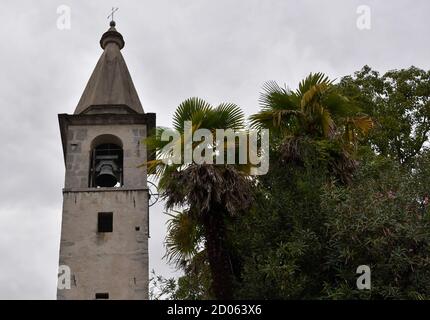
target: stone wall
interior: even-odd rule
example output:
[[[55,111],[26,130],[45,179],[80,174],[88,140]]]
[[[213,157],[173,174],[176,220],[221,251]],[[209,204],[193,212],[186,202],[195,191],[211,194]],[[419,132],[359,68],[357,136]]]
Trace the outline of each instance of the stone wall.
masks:
[[[71,290],[58,290],[58,299],[94,299],[96,293],[109,292],[109,299],[148,299],[148,238],[147,191],[127,190],[93,191],[64,191],[64,200],[61,247],[60,252],[60,265],[67,265],[71,268],[72,281]],[[113,233],[97,233],[97,225],[98,212],[113,212]]]
[[[141,141],[146,135],[146,125],[140,124],[131,125],[71,125],[67,127],[66,166],[65,188],[63,192],[63,214],[60,249],[60,265],[67,265],[71,270],[71,289],[58,290],[58,299],[94,299],[96,293],[109,293],[109,299],[148,299],[148,194],[145,168],[136,168],[146,161],[146,147]],[[124,186],[120,188],[89,188],[88,183],[92,143],[99,135],[114,135],[122,141],[124,154]],[[113,233],[99,233],[97,229],[98,212],[113,212]]]

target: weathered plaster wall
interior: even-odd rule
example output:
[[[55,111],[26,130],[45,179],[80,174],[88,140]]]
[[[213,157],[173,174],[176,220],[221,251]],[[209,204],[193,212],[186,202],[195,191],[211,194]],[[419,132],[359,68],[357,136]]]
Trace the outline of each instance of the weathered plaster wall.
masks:
[[[148,299],[148,198],[145,169],[136,167],[146,161],[146,151],[141,139],[146,136],[146,125],[101,125],[83,126],[69,126],[68,131],[66,163],[66,176],[63,205],[63,214],[60,253],[60,265],[70,266],[72,277],[71,290],[58,290],[58,299],[94,299],[96,293],[109,292],[109,299]],[[91,144],[96,137],[106,134],[114,135],[122,140],[124,153],[124,186],[120,188],[88,188]],[[97,233],[97,220],[99,212],[113,212],[113,233]]]

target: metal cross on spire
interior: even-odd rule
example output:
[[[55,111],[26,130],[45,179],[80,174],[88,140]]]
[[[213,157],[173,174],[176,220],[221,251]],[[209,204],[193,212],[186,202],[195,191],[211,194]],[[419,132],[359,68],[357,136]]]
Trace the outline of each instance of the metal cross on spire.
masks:
[[[114,13],[118,11],[120,9],[118,8],[112,7],[112,11],[111,14],[106,18],[109,19],[111,18],[111,22],[114,22]]]

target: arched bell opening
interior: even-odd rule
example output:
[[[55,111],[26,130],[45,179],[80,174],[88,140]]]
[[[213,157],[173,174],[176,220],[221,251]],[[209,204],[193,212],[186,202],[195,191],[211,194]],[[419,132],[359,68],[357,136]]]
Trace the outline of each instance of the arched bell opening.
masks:
[[[106,188],[123,187],[123,150],[121,141],[116,136],[105,135],[97,138],[93,141],[91,155],[91,160],[89,186],[93,188]]]

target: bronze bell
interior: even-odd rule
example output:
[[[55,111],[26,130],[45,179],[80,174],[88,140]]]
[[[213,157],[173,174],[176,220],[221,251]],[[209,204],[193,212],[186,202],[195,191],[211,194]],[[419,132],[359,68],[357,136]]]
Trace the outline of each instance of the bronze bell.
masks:
[[[97,186],[102,187],[114,187],[119,181],[117,175],[118,168],[117,167],[114,161],[108,160],[101,160],[96,169],[96,182]]]

